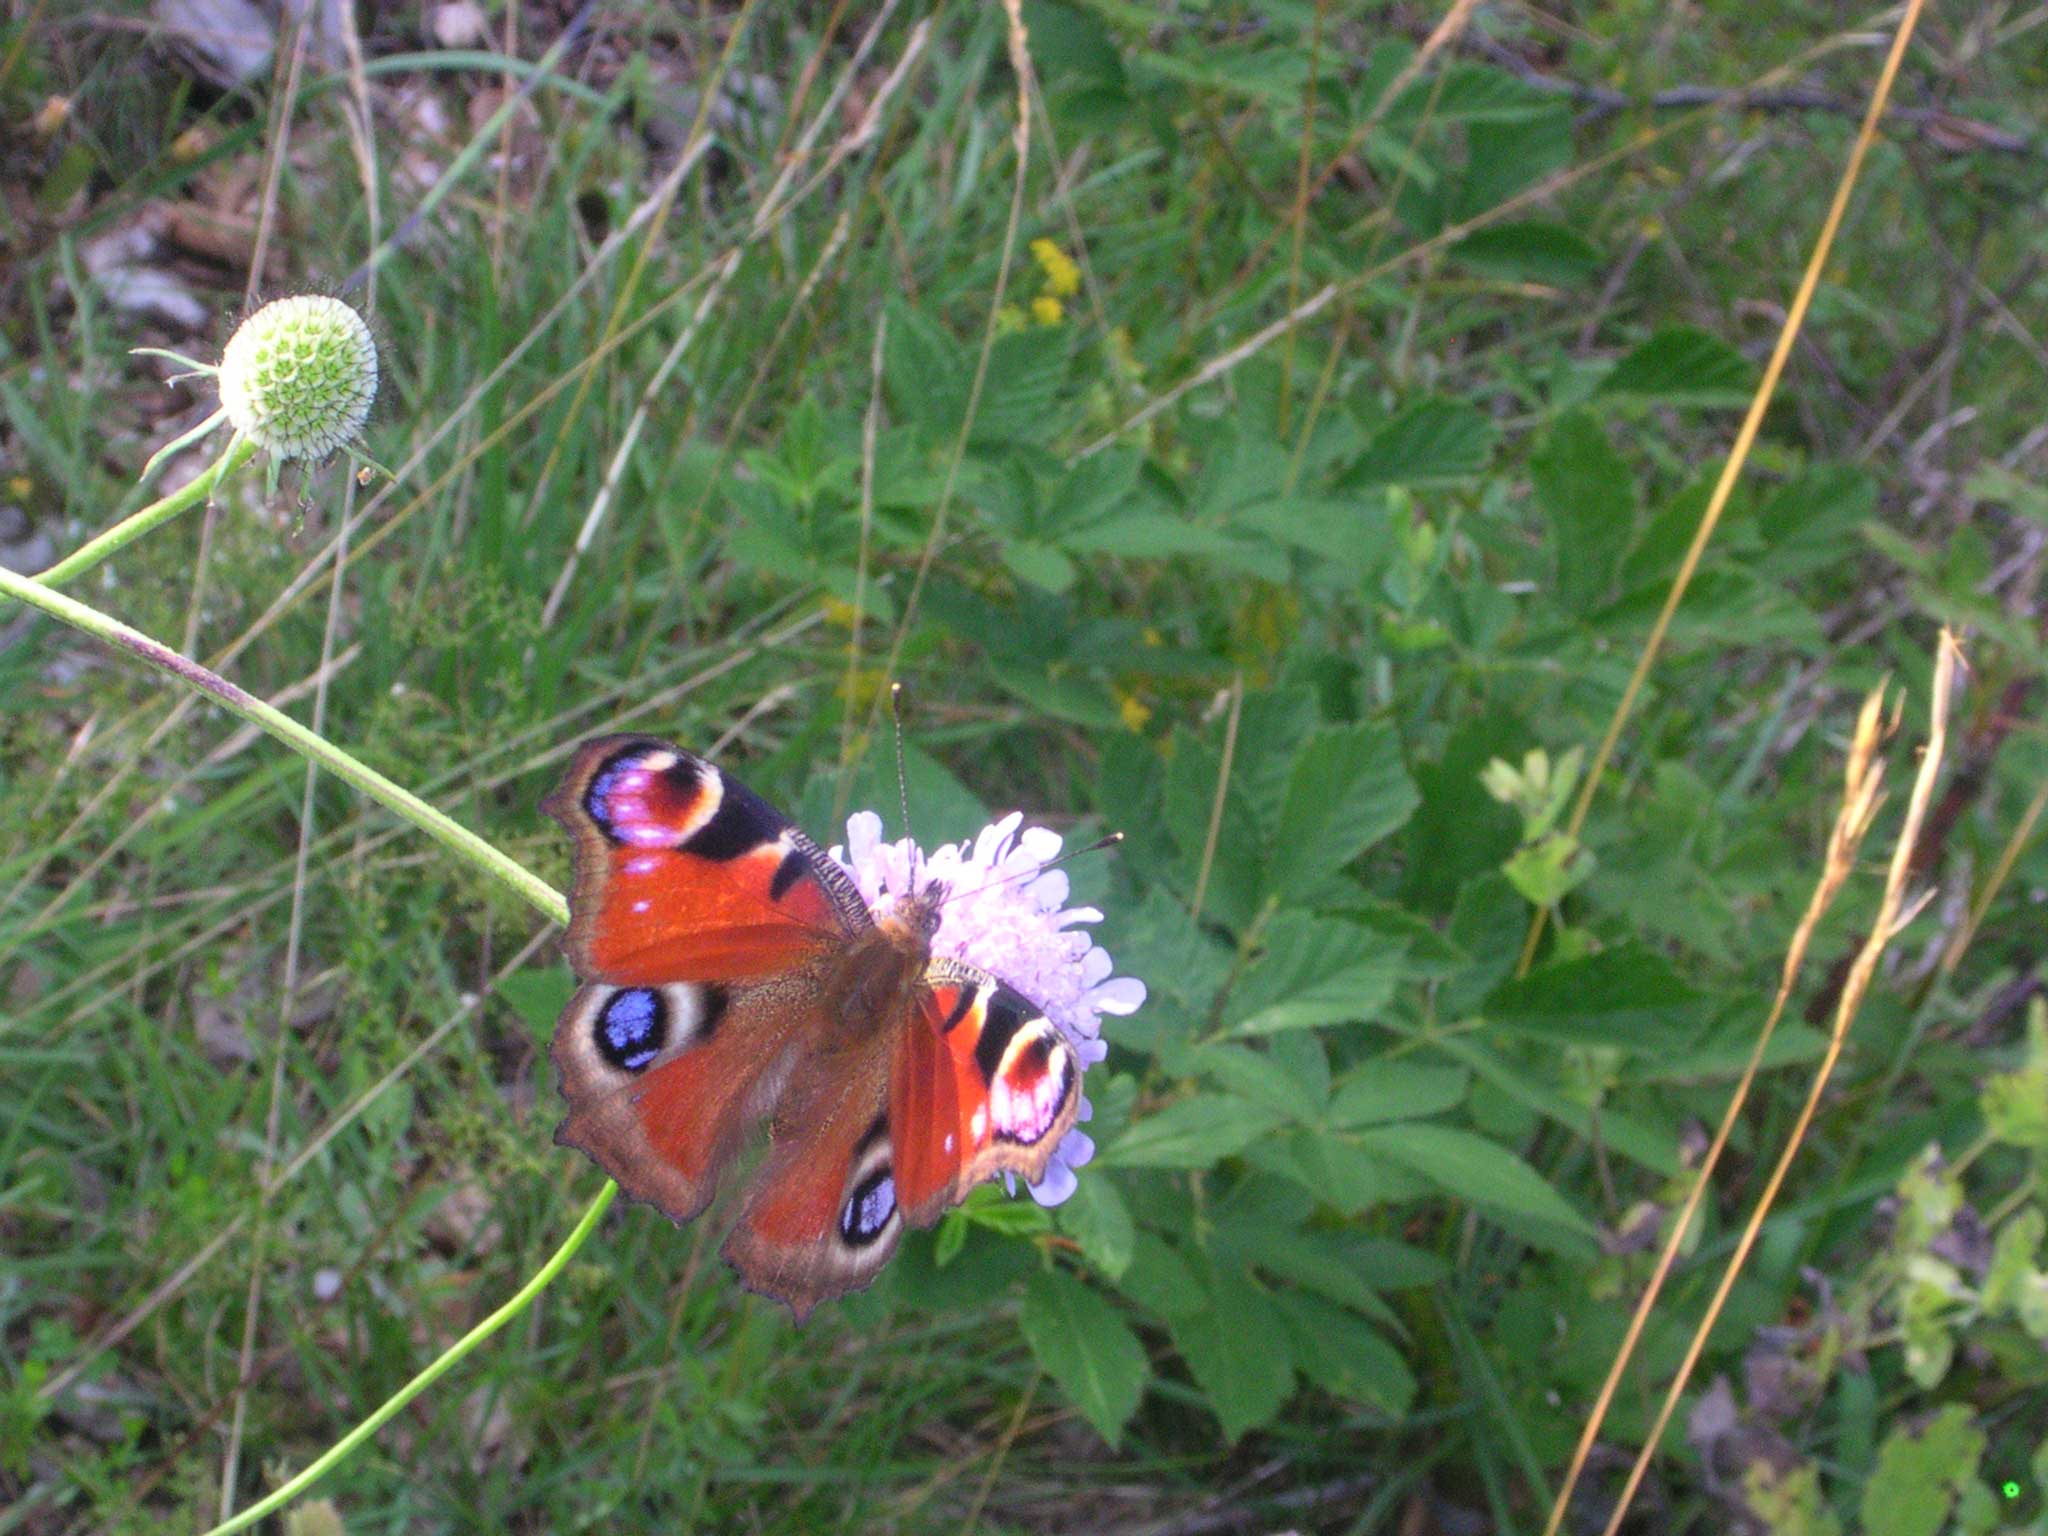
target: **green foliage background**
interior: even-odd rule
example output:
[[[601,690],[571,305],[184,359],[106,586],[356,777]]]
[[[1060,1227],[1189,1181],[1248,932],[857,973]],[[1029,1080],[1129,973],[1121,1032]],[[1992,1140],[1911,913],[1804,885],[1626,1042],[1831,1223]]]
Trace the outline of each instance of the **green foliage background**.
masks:
[[[267,506],[255,475],[121,556],[80,594],[307,718],[324,662],[323,732],[559,883],[567,849],[534,807],[578,738],[625,722],[709,747],[827,843],[847,809],[896,803],[873,707],[894,645],[911,700],[908,790],[921,839],[962,836],[1012,806],[1076,836],[1123,828],[1122,850],[1071,869],[1119,966],[1152,989],[1089,1081],[1100,1156],[1056,1213],[986,1191],[805,1332],[728,1283],[708,1232],[622,1209],[533,1313],[402,1417],[325,1489],[348,1530],[1535,1530],[1765,1009],[1837,807],[1845,732],[1871,686],[1898,678],[1917,740],[1937,625],[1962,628],[1972,662],[1914,891],[1930,893],[1857,1019],[1836,1083],[1638,1503],[1638,1530],[1918,1533],[2048,1530],[2048,1029],[2037,997],[2046,853],[2017,835],[2042,783],[2043,139],[2048,27],[1995,6],[1933,8],[1763,436],[1579,839],[1558,818],[1671,583],[1818,226],[1876,64],[1860,17],[1793,6],[1478,8],[1466,37],[1401,82],[1437,12],[1397,6],[1034,0],[1024,8],[1042,92],[1013,233],[1015,90],[998,9],[901,7],[802,145],[873,16],[819,6],[612,7],[487,137],[503,55],[435,46],[430,5],[366,17],[360,95],[342,58],[210,89],[147,32],[11,6],[0,23],[0,122],[70,112],[1,146],[0,457],[6,499],[62,550],[113,522],[175,405],[131,345],[218,353],[243,274],[170,262],[222,317],[194,331],[110,303],[93,242],[262,167],[292,129],[273,198],[278,288],[338,284],[423,201],[373,286],[387,378],[367,449],[403,479],[359,488],[334,466]],[[302,820],[303,765],[66,630],[0,615],[0,1533],[203,1528],[235,1438],[239,1504],[313,1456],[532,1271],[600,1181],[548,1138],[558,1113],[544,1043],[569,981],[549,950],[498,976],[538,928],[519,901],[323,777]],[[1596,1530],[1806,1089],[1834,983],[1874,910],[1894,806],[1843,894],[1610,1419],[1572,1521]],[[673,164],[715,72],[709,151],[662,224],[607,247]],[[531,62],[560,36],[553,8],[518,9],[516,56]],[[230,1428],[252,1273],[262,1277],[245,1414]],[[1798,99],[1720,99],[1789,64]],[[277,1063],[279,1189],[258,1200]],[[1555,910],[1535,966],[1515,974],[1535,903]],[[1298,327],[1245,344],[1332,284]],[[349,550],[330,630],[331,540]]]

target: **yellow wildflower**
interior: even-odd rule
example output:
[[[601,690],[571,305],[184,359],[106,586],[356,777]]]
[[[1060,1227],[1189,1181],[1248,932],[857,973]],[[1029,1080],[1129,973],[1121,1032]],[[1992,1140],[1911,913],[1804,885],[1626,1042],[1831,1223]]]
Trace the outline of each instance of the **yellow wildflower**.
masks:
[[[1079,291],[1081,274],[1078,265],[1070,258],[1050,239],[1042,237],[1031,242],[1030,250],[1045,275],[1045,285],[1047,292],[1055,297],[1070,297]]]
[[[1032,299],[1031,310],[1033,316],[1041,326],[1050,326],[1059,324],[1064,316],[1063,306],[1058,298],[1046,294]]]

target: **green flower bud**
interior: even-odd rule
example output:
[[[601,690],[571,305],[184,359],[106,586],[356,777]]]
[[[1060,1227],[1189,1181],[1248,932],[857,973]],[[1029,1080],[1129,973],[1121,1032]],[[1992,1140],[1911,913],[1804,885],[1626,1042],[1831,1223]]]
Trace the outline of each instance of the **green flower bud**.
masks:
[[[341,301],[323,296],[295,296],[265,304],[241,324],[229,341],[217,372],[221,405],[236,433],[280,459],[319,459],[341,448],[362,433],[379,382],[376,343],[361,315]]]

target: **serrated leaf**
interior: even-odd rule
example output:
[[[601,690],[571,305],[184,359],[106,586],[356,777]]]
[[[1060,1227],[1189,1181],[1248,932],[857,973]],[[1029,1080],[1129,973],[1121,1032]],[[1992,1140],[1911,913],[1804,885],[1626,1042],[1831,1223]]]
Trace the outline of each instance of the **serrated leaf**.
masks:
[[[1297,896],[1315,889],[1329,875],[1405,824],[1420,800],[1406,769],[1397,734],[1388,726],[1361,724],[1321,728],[1311,733],[1297,755],[1288,782],[1273,843],[1274,885],[1284,894]]]
[[[934,439],[957,430],[969,383],[968,364],[960,344],[925,314],[900,301],[889,304],[883,375],[885,388],[898,419],[917,424]]]
[[[1299,1128],[1283,1138],[1267,1138],[1245,1149],[1245,1161],[1263,1171],[1293,1180],[1329,1207],[1348,1215],[1427,1196],[1429,1184],[1410,1171],[1373,1154],[1343,1136],[1322,1129]]]
[[[1985,1447],[1985,1436],[1972,1424],[1972,1412],[1966,1404],[1950,1404],[1918,1433],[1902,1424],[1887,1435],[1860,1500],[1864,1536],[1940,1536],[1962,1483],[1974,1478]]]
[[[1295,1376],[1289,1351],[1272,1347],[1283,1325],[1271,1298],[1250,1278],[1213,1266],[1208,1275],[1208,1305],[1171,1323],[1172,1338],[1222,1424],[1226,1439],[1234,1443],[1247,1431],[1271,1420],[1292,1394]]]
[[[1122,1279],[1131,1262],[1137,1235],[1131,1214],[1113,1180],[1107,1177],[1082,1176],[1069,1198],[1058,1207],[1058,1225],[1077,1242],[1089,1263],[1112,1282]]]
[[[1738,351],[1715,335],[1697,327],[1680,324],[1660,328],[1625,356],[1600,384],[1598,394],[1613,396],[1627,396],[1667,403],[1703,405],[1742,404],[1755,386],[1755,369]]]
[[[1136,1121],[1100,1154],[1104,1164],[1129,1167],[1205,1168],[1236,1153],[1277,1126],[1283,1118],[1273,1109],[1232,1096],[1203,1095],[1181,1100]]]
[[[1264,951],[1231,994],[1224,1015],[1232,1033],[1248,1036],[1370,1018],[1388,1003],[1401,972],[1401,951],[1361,925],[1285,910],[1268,926]]]
[[[1220,1225],[1212,1243],[1212,1256],[1220,1263],[1246,1269],[1257,1268],[1278,1279],[1302,1285],[1395,1327],[1399,1322],[1385,1302],[1362,1280],[1351,1257],[1347,1238],[1337,1233],[1299,1229],[1279,1221],[1242,1220]]]
[[[1547,964],[1497,987],[1482,1005],[1487,1019],[1500,1027],[1553,1041],[1641,1052],[1670,1051],[1690,1041],[1706,1000],[1660,954],[1637,944],[1626,943],[1586,956]]]
[[[1137,1233],[1130,1262],[1119,1282],[1121,1292],[1165,1319],[1186,1316],[1206,1305],[1204,1290],[1187,1260],[1172,1246],[1154,1233],[1142,1230]]]
[[[1341,478],[1339,484],[1352,489],[1389,485],[1418,485],[1467,478],[1486,472],[1499,434],[1496,426],[1483,412],[1463,401],[1433,397],[1411,405],[1382,425],[1372,436],[1363,455]]]
[[[1117,916],[1115,927],[1103,940],[1126,974],[1144,977],[1148,987],[1147,1006],[1116,1026],[1116,1038],[1139,1049],[1156,1050],[1169,1041],[1184,1038],[1206,1024],[1215,996],[1229,975],[1230,953],[1193,921],[1185,907],[1156,885],[1133,910]]]
[[[1583,611],[1608,596],[1619,561],[1633,535],[1636,509],[1629,468],[1615,451],[1601,427],[1584,411],[1573,411],[1557,420],[1531,459],[1530,467],[1535,496],[1552,530],[1558,602],[1570,610]]]
[[[1398,1419],[1413,1405],[1416,1380],[1398,1350],[1364,1319],[1318,1297],[1291,1293],[1277,1298],[1299,1370],[1307,1377],[1336,1397],[1369,1404]]]
[[[1512,1151],[1472,1132],[1430,1123],[1408,1123],[1362,1132],[1357,1139],[1364,1148],[1411,1168],[1447,1191],[1481,1206],[1530,1218],[1580,1234],[1590,1234],[1592,1226],[1554,1187]]]
[[[1020,1324],[1038,1362],[1112,1448],[1137,1407],[1152,1370],[1134,1331],[1111,1303],[1079,1281],[1056,1269],[1035,1273],[1026,1288]]]
[[[1316,1087],[1297,1076],[1272,1054],[1233,1044],[1211,1042],[1190,1053],[1189,1065],[1214,1077],[1220,1084],[1239,1096],[1267,1106],[1288,1119],[1306,1123],[1318,1119],[1323,1111],[1323,1097]]]
[[[1365,1062],[1341,1083],[1332,1096],[1324,1118],[1333,1129],[1352,1130],[1369,1125],[1427,1117],[1452,1108],[1464,1100],[1470,1080],[1464,1069],[1400,1059],[1382,1059]]]

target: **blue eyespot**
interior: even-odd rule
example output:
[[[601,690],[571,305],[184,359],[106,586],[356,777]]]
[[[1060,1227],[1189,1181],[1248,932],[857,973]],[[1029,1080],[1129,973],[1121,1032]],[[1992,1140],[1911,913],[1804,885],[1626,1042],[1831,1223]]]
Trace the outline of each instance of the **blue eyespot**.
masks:
[[[598,1050],[605,1060],[620,1070],[636,1073],[644,1069],[661,1051],[668,1033],[665,1002],[657,991],[649,989],[624,989],[611,996],[597,1012],[595,1033]]]

